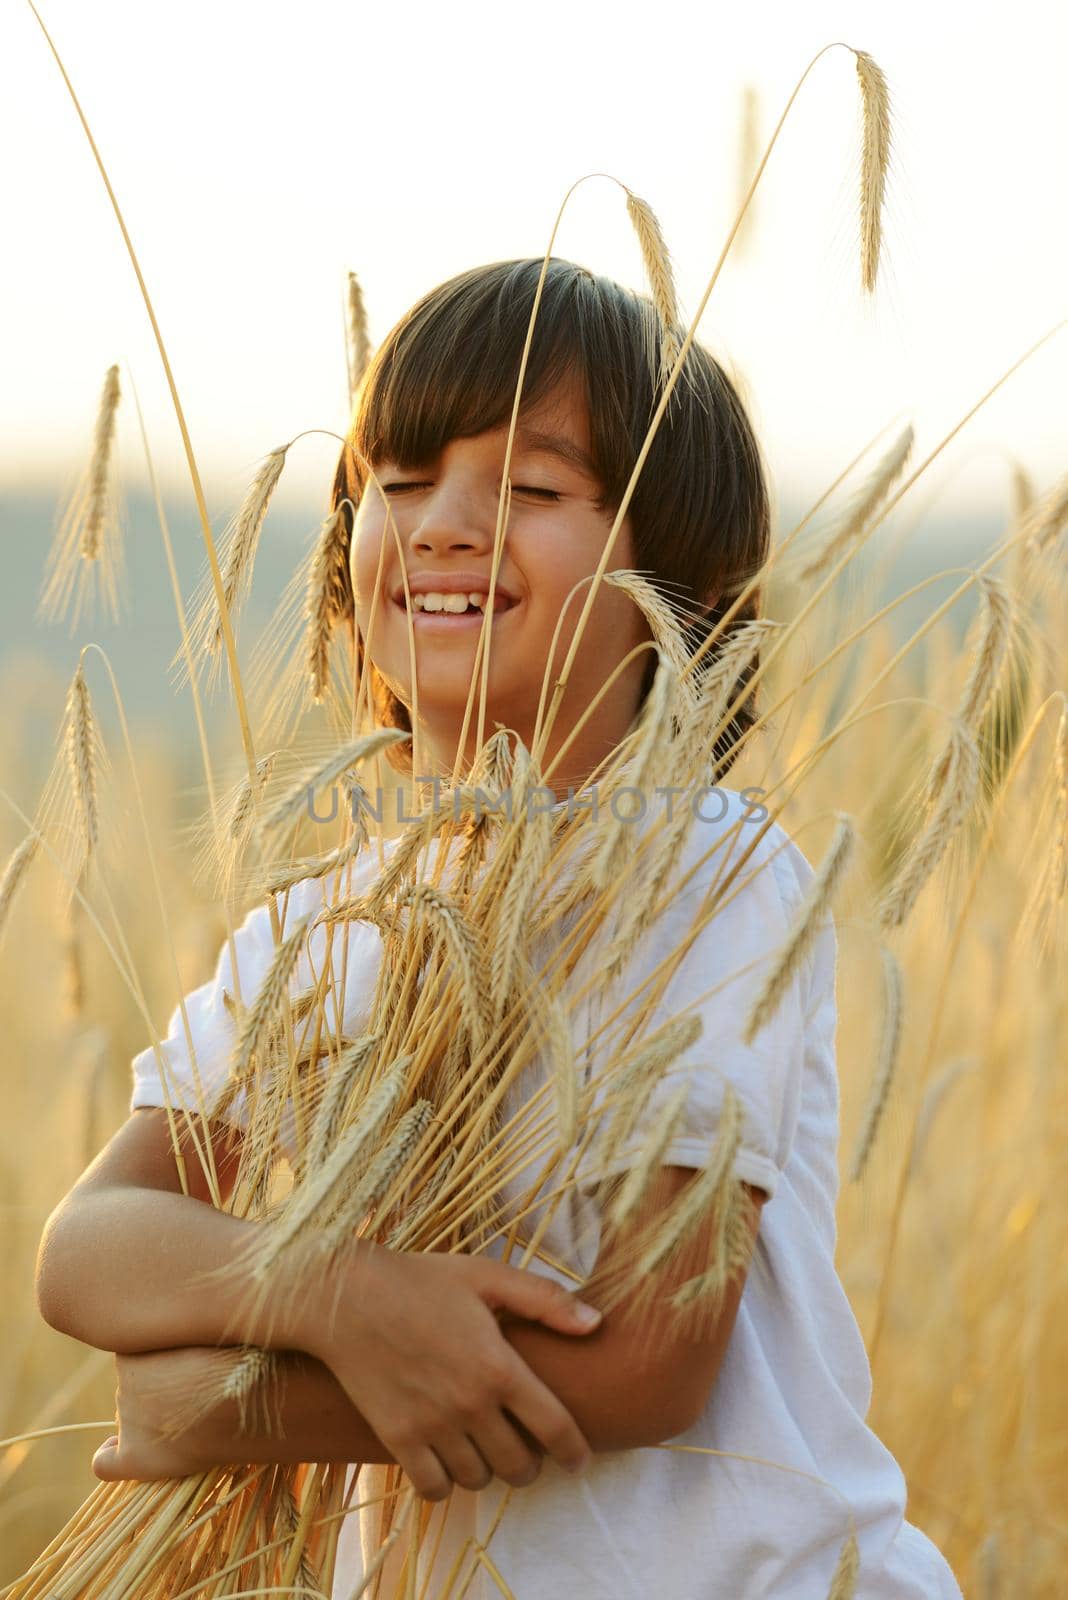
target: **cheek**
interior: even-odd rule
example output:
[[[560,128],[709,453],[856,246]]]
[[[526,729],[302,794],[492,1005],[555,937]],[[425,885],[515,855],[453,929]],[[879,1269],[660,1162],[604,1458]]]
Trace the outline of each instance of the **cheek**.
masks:
[[[383,546],[384,520],[372,512],[361,516],[357,515],[352,537],[349,566],[350,578],[358,612],[369,610],[375,587]]]

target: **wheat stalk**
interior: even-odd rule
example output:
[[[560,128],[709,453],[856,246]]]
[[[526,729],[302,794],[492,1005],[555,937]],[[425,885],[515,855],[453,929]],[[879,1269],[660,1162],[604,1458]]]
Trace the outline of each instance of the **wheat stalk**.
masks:
[[[826,1600],[854,1600],[856,1592],[856,1583],[860,1568],[859,1550],[855,1534],[850,1532],[842,1548],[832,1581]]]
[[[664,748],[670,742],[672,721],[670,709],[673,681],[668,659],[660,654],[653,682],[639,712],[634,751],[630,760],[624,764],[621,775],[628,781],[624,786],[638,789],[644,799],[647,780],[651,772],[655,776],[663,761]],[[600,840],[588,868],[589,880],[596,889],[606,890],[615,881],[632,835],[633,820],[619,816],[614,807],[610,807],[608,816],[599,829]]]
[[[979,1062],[974,1058],[964,1057],[950,1063],[940,1071],[927,1087],[920,1107],[913,1138],[908,1170],[910,1179],[919,1171],[923,1153],[935,1115],[948,1090],[958,1078],[968,1072],[978,1070]]]
[[[888,87],[884,74],[872,57],[864,51],[855,51],[856,66],[861,92],[863,116],[863,136],[860,197],[862,285],[866,292],[873,292],[879,268],[882,236],[882,213],[891,140],[890,104]]]
[[[660,327],[660,350],[650,361],[651,373],[655,388],[663,389],[680,349],[676,331],[679,315],[672,263],[657,217],[649,204],[627,188],[626,208],[637,236]]]
[[[898,960],[888,948],[883,945],[884,977],[884,996],[883,1021],[879,1057],[868,1104],[856,1143],[850,1171],[850,1182],[858,1182],[862,1176],[889,1097],[899,1054],[903,1019],[903,974]]]
[[[802,582],[808,582],[825,570],[842,550],[862,533],[902,473],[910,458],[915,435],[913,426],[909,424],[879,464],[866,484],[862,486],[841,524],[816,556],[800,570],[799,577]]]
[[[754,85],[747,84],[743,86],[737,150],[737,165],[735,210],[740,211],[750,190],[760,162],[761,141],[759,132],[760,108],[759,93]],[[743,212],[735,234],[733,247],[740,256],[747,253],[755,227],[757,209],[755,193]]]
[[[792,926],[776,957],[775,963],[752,1007],[742,1036],[745,1043],[749,1045],[774,1013],[791,980],[823,924],[824,913],[828,910],[853,853],[855,841],[852,819],[843,813],[836,813],[838,824],[832,844],[798,909]]]
[[[1056,808],[1055,837],[1053,857],[1052,890],[1054,901],[1059,904],[1068,893],[1068,705],[1066,705],[1059,721],[1055,746]],[[3,892],[0,888],[0,904],[3,899]]]

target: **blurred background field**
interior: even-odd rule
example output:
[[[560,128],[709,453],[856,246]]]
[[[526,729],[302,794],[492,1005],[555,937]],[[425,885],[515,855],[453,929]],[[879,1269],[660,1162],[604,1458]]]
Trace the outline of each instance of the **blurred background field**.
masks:
[[[917,3],[774,5],[694,23],[675,0],[657,12],[670,43],[651,100],[646,13],[618,10],[618,26],[550,0],[533,26],[479,0],[455,15],[424,3],[408,8],[402,41],[388,7],[370,16],[317,0],[301,15],[196,0],[167,18],[124,0],[57,0],[46,9],[118,186],[169,343],[218,534],[265,452],[305,428],[344,429],[343,275],[359,271],[376,340],[426,287],[475,262],[542,252],[564,191],[583,173],[610,171],[650,200],[664,225],[688,319],[734,216],[745,89],[754,87],[765,139],[814,51],[838,37],[871,51],[889,77],[896,116],[884,269],[873,301],[857,289],[855,73],[844,52],[826,57],[801,97],[699,333],[741,380],[769,454],[780,531],[786,531],[877,431],[916,422],[916,462],[1064,311],[1068,220],[1048,199],[1068,138],[1068,104],[1060,91],[1068,18],[1037,1],[971,7],[968,28]],[[845,1178],[877,1051],[882,968],[866,917],[897,817],[879,792],[905,794],[939,722],[907,705],[865,720],[807,780],[803,803],[783,818],[812,862],[828,847],[833,809],[865,817],[866,851],[838,920],[842,1153],[839,1267],[867,1339],[876,1327],[899,1175],[910,1172],[874,1368],[873,1426],[903,1466],[911,1517],[944,1549],[969,1600],[1051,1600],[1062,1592],[1068,1494],[1063,1169],[1068,1117],[1064,940],[1043,955],[1018,926],[1055,836],[1050,711],[1008,803],[951,971],[944,970],[973,838],[926,892],[894,947],[906,970],[906,1013],[897,1076],[863,1181]],[[187,596],[201,570],[202,546],[170,405],[142,305],[82,133],[30,10],[9,7],[0,20],[0,135],[11,152],[4,214],[13,240],[0,297],[0,787],[31,814],[48,771],[79,646],[95,638],[113,661],[128,712],[185,989],[209,976],[224,932],[220,908],[193,872],[189,829],[206,802],[189,698],[167,683],[178,636],[129,388],[120,425],[128,604],[120,623],[86,622],[73,638],[33,616],[55,516],[87,454],[102,375],[117,360],[136,380]],[[0,1436],[112,1415],[111,1360],[53,1332],[33,1307],[33,1256],[47,1215],[126,1114],[130,1057],[147,1043],[144,1024],[97,940],[87,938],[81,1014],[74,1015],[57,876],[37,862],[0,942],[4,1114],[0,1121]],[[802,663],[809,666],[842,638],[868,572],[867,612],[935,572],[978,563],[1011,523],[1021,467],[1039,491],[1067,466],[1064,349],[1053,341],[1008,383],[903,502],[811,620]],[[177,999],[104,675],[93,660],[87,668],[114,771],[104,811],[108,882],[158,1027]],[[0,1449],[0,1584],[24,1569],[94,1485],[88,1461],[104,1433],[87,1431]],[[243,660],[324,512],[337,441],[311,434],[295,452],[270,512],[242,630]],[[791,711],[772,759],[777,772],[955,588],[956,574],[916,595]],[[639,288],[642,268],[617,187],[601,177],[574,197],[555,250]],[[964,679],[970,594],[876,697],[922,694],[951,709]],[[1031,623],[1041,662],[1029,704],[1067,681],[1068,606],[1052,578]],[[223,781],[240,770],[232,707],[211,709],[213,749]],[[25,831],[7,807],[0,809],[0,858]]]
[[[942,981],[958,879],[939,876],[895,945],[906,971],[906,1014],[899,1068],[873,1153],[861,1183],[842,1182],[839,1267],[866,1336],[874,1327],[896,1186],[905,1161],[911,1169],[875,1373],[872,1424],[900,1461],[909,1485],[909,1515],[943,1547],[969,1595],[1054,1596],[1063,1557],[1061,1509],[1068,1421],[1057,1373],[1063,1356],[1064,1210],[1058,1199],[1068,1109],[1062,1075],[1066,1026],[1063,957],[1041,957],[1016,930],[1021,911],[1049,850],[1054,817],[1047,773],[1056,718],[1048,716],[1028,779],[1015,784],[999,850],[985,869],[954,971]],[[78,1420],[107,1420],[112,1412],[111,1360],[56,1333],[39,1319],[32,1300],[33,1259],[46,1215],[127,1113],[129,1058],[146,1043],[145,1027],[98,940],[88,936],[80,1016],[72,1007],[58,879],[47,863],[34,865],[0,945],[0,1019],[6,1044],[5,1113],[0,1132],[0,1205],[3,1209],[1,1436]],[[192,874],[189,829],[205,803],[187,701],[164,687],[176,631],[153,553],[149,507],[134,513],[138,624],[105,641],[120,673],[185,989],[210,975],[225,931],[210,889]],[[877,945],[860,926],[886,848],[873,791],[902,795],[915,765],[917,713],[908,706],[882,712],[836,746],[785,820],[812,861],[828,847],[833,809],[865,818],[869,841],[839,921],[839,1048],[843,1174],[863,1115],[878,1045],[881,974]],[[74,658],[73,643],[44,652],[25,622],[36,586],[26,540],[17,590],[7,589],[0,782],[30,811],[45,778]],[[115,721],[99,668],[87,668],[111,761],[102,824],[108,883],[158,1027],[177,998]],[[20,1572],[93,1486],[89,1460],[100,1433],[50,1437],[0,1452],[0,1577]],[[849,700],[904,638],[959,581],[944,576],[852,653],[832,680],[815,686],[781,718],[770,773],[780,773],[844,694]],[[920,691],[950,709],[961,687],[972,599],[963,599],[877,697]],[[934,553],[956,549],[951,564],[976,565],[986,551],[977,529],[946,529],[936,544],[925,525],[922,540],[880,576],[884,601],[941,566]],[[864,589],[859,562],[814,619],[796,664],[817,662],[847,630],[848,596]],[[257,578],[261,609],[288,573],[301,522],[271,515]],[[214,708],[216,756],[236,752],[228,706]],[[1061,607],[1049,671],[1065,682],[1063,597]],[[732,788],[770,780],[761,761],[732,775]],[[940,993],[947,1001],[931,1064],[924,1053]],[[195,559],[194,538],[175,507],[174,530],[187,557]],[[21,835],[10,815],[0,825],[4,855]],[[883,529],[885,550],[906,527],[905,516]],[[797,680],[785,663],[768,690]],[[260,619],[253,608],[242,633],[253,641]],[[907,1161],[916,1118],[923,1135]]]

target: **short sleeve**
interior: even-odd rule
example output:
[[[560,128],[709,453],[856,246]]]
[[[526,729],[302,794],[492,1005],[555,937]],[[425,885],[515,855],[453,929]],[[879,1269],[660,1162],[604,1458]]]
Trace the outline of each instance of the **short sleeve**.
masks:
[[[578,1166],[578,1185],[591,1193],[601,1180],[631,1167],[668,1101],[689,1083],[675,1131],[661,1158],[663,1164],[699,1167],[707,1164],[717,1133],[728,1082],[739,1098],[744,1124],[734,1166],[735,1176],[773,1195],[790,1154],[800,1110],[811,961],[800,961],[772,1014],[748,1044],[744,1037],[748,1018],[792,926],[805,894],[795,866],[798,857],[810,879],[812,870],[779,823],[768,827],[742,864],[760,824],[747,812],[732,833],[735,807],[722,823],[697,822],[685,841],[678,891],[648,930],[620,978],[596,996],[590,1012],[593,1032],[623,1004],[622,1016],[595,1041],[590,1055],[595,1133]],[[663,1070],[627,1139],[607,1158],[597,1147],[610,1118],[615,1068],[671,1019],[696,1013],[703,1027],[698,1039]],[[680,948],[702,918],[702,906],[714,884],[720,903],[679,961],[640,1032],[630,1039],[627,1025],[640,1011],[641,996],[629,1000],[667,955]]]
[[[170,1105],[192,1111],[209,1110],[228,1080],[238,1034],[237,1005],[238,992],[228,939],[223,943],[212,979],[185,995],[188,1035],[179,1005],[172,1012],[159,1054],[151,1044],[133,1058],[130,1108]],[[332,880],[303,880],[278,901],[284,909],[283,936],[293,931],[301,918],[310,918],[308,940],[290,976],[289,991],[292,999],[315,983],[328,957],[328,930],[322,925],[314,926],[314,917],[327,905],[327,886]],[[371,993],[381,959],[382,943],[377,927],[366,921],[348,922],[348,953],[344,981],[345,1001],[344,1030],[349,1037],[358,1032],[369,1014]],[[234,935],[241,1003],[247,1008],[255,1001],[274,957],[275,945],[269,908],[265,903],[250,911]],[[363,850],[343,882],[343,895],[364,893],[380,868],[373,842]],[[227,1110],[225,1120],[243,1129],[248,1127],[247,1095],[239,1090]],[[334,938],[329,959],[336,962],[340,941]]]
[[[227,1080],[238,1028],[227,1001],[234,1001],[238,992],[228,939],[224,942],[212,979],[185,995],[184,1003],[189,1033],[184,1026],[181,1006],[176,1006],[170,1017],[166,1037],[161,1040],[160,1059],[151,1044],[133,1058],[131,1065],[133,1083],[130,1108],[168,1105],[193,1111],[208,1110]],[[264,904],[251,910],[234,935],[241,996],[246,1005],[255,996],[272,959],[274,943],[268,907]],[[244,1094],[238,1095],[227,1118],[241,1127],[248,1125]]]

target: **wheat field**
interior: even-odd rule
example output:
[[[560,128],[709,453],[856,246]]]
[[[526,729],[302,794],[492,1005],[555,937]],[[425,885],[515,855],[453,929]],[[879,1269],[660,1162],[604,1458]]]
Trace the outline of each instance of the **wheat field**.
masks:
[[[771,710],[764,738],[741,752],[730,787],[786,794],[778,814],[817,870],[827,903],[833,898],[839,945],[839,1075],[842,1083],[838,1265],[864,1334],[873,1370],[872,1426],[901,1463],[909,1488],[908,1515],[942,1548],[966,1591],[982,1600],[1057,1594],[1062,1556],[1059,1517],[1066,1424],[1055,1379],[1064,1270],[1055,1182],[1065,1095],[1056,1076],[1066,1034],[1063,957],[1068,879],[1068,594],[1062,577],[1066,499],[1062,485],[1038,495],[1021,472],[1002,539],[945,598],[923,584],[926,620],[903,641],[891,607],[879,611],[879,564],[860,576],[853,558],[924,468],[890,498],[911,456],[911,429],[883,457],[848,501],[840,485],[795,529],[780,528],[765,609],[782,628],[763,686]],[[87,651],[68,690],[14,674],[5,696],[0,779],[24,798],[1,819],[0,998],[8,1050],[0,1205],[5,1209],[0,1448],[0,1578],[13,1582],[53,1537],[96,1484],[88,1465],[112,1413],[111,1360],[55,1334],[37,1315],[32,1293],[34,1254],[47,1215],[126,1113],[129,1058],[145,1045],[144,1019],[84,912],[62,910],[63,874],[54,861],[19,854],[37,787],[27,777],[42,722],[64,728],[61,762],[47,780],[53,822],[59,814],[93,858],[100,925],[133,953],[146,1004],[154,1017],[171,1008],[176,977],[148,864],[146,818],[184,990],[209,974],[224,933],[216,884],[195,872],[195,823],[174,750],[139,731],[132,767],[121,727],[89,713],[89,682],[107,688],[106,660]],[[233,526],[216,582],[190,621],[180,617],[182,643],[233,665],[231,623],[247,594],[252,558],[286,448],[270,451]],[[94,562],[105,601],[113,592],[107,552],[108,439],[118,389],[107,374],[86,498],[49,579],[48,598],[64,609],[72,598],[69,556]],[[890,129],[884,79],[865,52],[855,52],[864,115],[860,278],[869,293],[879,275],[879,224]],[[652,207],[627,190],[662,338],[658,385],[676,378],[703,307],[683,339],[665,245]],[[318,586],[329,610],[331,540],[338,530],[328,519]],[[184,421],[178,408],[210,553],[213,547]],[[75,802],[56,813],[58,773]],[[255,753],[244,723],[251,782]]]
[[[981,860],[978,826],[942,864],[896,944],[904,1001],[893,1074],[858,1180],[849,1179],[877,1091],[886,985],[878,947],[849,936],[850,902],[840,902],[839,1067],[842,1095],[838,1266],[868,1343],[875,1381],[870,1423],[900,1461],[909,1486],[909,1516],[941,1546],[970,1596],[1046,1598],[1059,1593],[1068,1419],[1056,1375],[1063,1361],[1064,1209],[1055,1188],[1068,1106],[1061,1074],[1067,1027],[1061,901],[1059,933],[1033,914],[1035,885],[1063,867],[1065,797],[1056,770],[1057,700],[1003,795],[996,847]],[[42,869],[29,878],[11,912],[0,959],[0,1001],[9,1056],[0,1161],[4,1215],[2,1436],[112,1416],[111,1359],[56,1334],[38,1316],[32,1297],[33,1258],[47,1213],[126,1113],[129,1057],[144,1044],[140,1021],[98,944],[86,939],[81,996],[75,991],[57,875]],[[937,713],[920,732],[908,700],[860,723],[807,781],[805,817],[844,810],[869,820],[868,889],[884,874],[902,819],[894,809],[921,773]],[[9,1447],[0,1457],[0,1575],[9,1580],[26,1566],[94,1485],[88,1462],[101,1433],[59,1433]],[[138,763],[157,837],[183,976],[189,988],[209,974],[224,931],[211,895],[188,871],[189,806],[181,812],[173,760],[161,739],[156,750],[140,745]],[[171,1005],[173,987],[140,851],[123,847],[109,863],[115,900],[156,1015]],[[949,712],[966,682],[974,641],[932,628],[882,693],[885,702],[912,693]],[[994,785],[1008,768],[1035,713],[1037,682],[1024,706],[1005,698],[988,717],[983,761]],[[9,685],[2,768],[11,773],[49,694]],[[1063,684],[1068,612],[1062,583],[1048,583],[1035,624],[1054,654],[1042,671]],[[810,746],[833,697],[829,682],[780,727],[776,763],[788,768],[795,748]],[[864,664],[843,665],[842,683],[870,679],[896,651],[886,624],[863,638]],[[819,824],[797,834],[811,860],[826,850],[830,831]],[[841,601],[819,626],[827,646],[845,634]],[[130,839],[113,814],[102,833]]]

